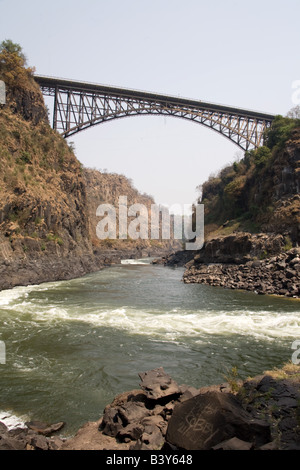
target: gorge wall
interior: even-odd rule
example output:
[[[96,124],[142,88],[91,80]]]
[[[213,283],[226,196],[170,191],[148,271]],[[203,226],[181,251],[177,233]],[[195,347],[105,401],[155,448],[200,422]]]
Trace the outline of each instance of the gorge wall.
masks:
[[[200,202],[204,204],[205,216],[205,244],[199,252],[178,252],[162,260],[165,265],[186,265],[183,281],[187,283],[198,283],[234,289],[250,290],[260,294],[273,294],[296,298],[300,297],[300,254],[299,250],[300,236],[300,120],[277,117],[274,124],[266,137],[267,146],[246,153],[240,161],[227,166],[203,184]]]
[[[40,89],[36,83],[31,69],[26,69],[18,54],[5,54],[1,51],[0,78],[5,81],[7,90],[7,102],[0,110],[0,289],[5,289],[20,285],[34,284],[42,282],[74,278],[99,269],[108,264],[119,262],[123,258],[135,258],[160,254],[170,250],[172,243],[146,240],[97,240],[96,227],[99,220],[96,216],[96,208],[103,202],[115,205],[120,195],[128,195],[128,204],[139,202],[149,208],[154,202],[150,196],[140,194],[125,176],[85,169],[75,156],[71,147],[48,123],[47,112]]]

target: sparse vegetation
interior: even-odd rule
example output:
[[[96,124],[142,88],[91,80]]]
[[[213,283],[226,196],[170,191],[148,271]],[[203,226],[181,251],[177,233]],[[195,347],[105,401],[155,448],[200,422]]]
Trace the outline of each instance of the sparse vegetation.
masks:
[[[282,148],[286,142],[291,136],[291,131],[300,125],[300,118],[285,117],[278,115],[274,120],[270,129],[267,130],[265,137],[266,144],[269,149]]]
[[[17,238],[22,244],[24,252],[31,249],[31,244],[26,245],[21,239],[28,237],[32,238],[41,244],[41,250],[45,252],[47,241],[53,241],[61,247],[64,243],[64,227],[60,236],[56,232],[56,227],[48,216],[46,224],[44,214],[46,209],[59,220],[59,212],[71,211],[74,204],[74,214],[77,207],[73,199],[68,200],[68,191],[76,193],[82,182],[82,166],[72,152],[65,140],[52,129],[45,118],[46,110],[40,89],[34,80],[34,69],[27,67],[26,58],[20,45],[14,43],[8,39],[0,44],[0,79],[5,81],[7,89],[7,105],[1,109],[0,122],[0,177],[1,199],[0,209],[2,218],[1,223],[1,232],[5,234],[12,243]],[[79,226],[82,214],[76,212]]]
[[[36,226],[37,225],[40,225],[42,223],[43,219],[40,217],[36,217],[34,222]]]
[[[46,240],[49,241],[53,241],[57,243],[57,244],[61,246],[63,245],[63,241],[62,239],[59,235],[52,233],[48,233],[46,237]]]
[[[242,382],[241,378],[240,378],[238,370],[236,366],[232,366],[232,367],[224,377],[225,379],[228,383],[233,393],[238,393],[241,388]]]
[[[290,236],[287,235],[285,238],[284,252],[285,251],[289,251],[293,246],[292,241],[290,237]]]
[[[8,39],[3,41],[0,45],[0,78],[5,81],[6,85],[9,87],[17,88],[18,87],[23,88],[28,82],[29,78],[32,77],[34,70],[33,68],[26,68],[26,58],[24,54],[20,45],[15,43]]]
[[[238,223],[238,230],[259,231],[266,220],[270,220],[275,209],[274,198],[274,190],[275,172],[279,173],[279,178],[282,178],[281,173],[287,165],[284,151],[286,143],[294,134],[300,130],[300,120],[296,109],[288,117],[276,116],[271,128],[265,132],[265,145],[253,150],[247,151],[241,159],[228,165],[216,174],[211,176],[199,189],[201,195],[198,202],[204,203],[206,227],[207,231],[214,227],[227,232]],[[300,171],[296,167],[293,171]]]

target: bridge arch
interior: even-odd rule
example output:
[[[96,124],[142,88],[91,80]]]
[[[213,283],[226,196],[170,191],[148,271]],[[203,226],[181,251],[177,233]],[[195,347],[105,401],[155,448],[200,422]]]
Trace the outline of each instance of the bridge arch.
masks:
[[[65,80],[51,77],[35,76],[35,79],[39,84],[44,95],[54,97],[53,127],[65,137],[71,136],[92,126],[116,119],[132,116],[145,115],[160,115],[177,117],[203,125],[219,133],[233,142],[245,151],[263,145],[264,133],[271,125],[274,115],[225,106],[182,98],[139,91]]]

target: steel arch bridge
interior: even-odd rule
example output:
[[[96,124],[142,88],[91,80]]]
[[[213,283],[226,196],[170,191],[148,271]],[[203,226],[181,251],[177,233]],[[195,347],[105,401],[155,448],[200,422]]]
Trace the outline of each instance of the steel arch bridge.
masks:
[[[263,145],[264,133],[271,125],[274,115],[183,98],[140,91],[94,84],[50,77],[35,75],[35,80],[39,84],[43,94],[54,97],[53,126],[63,137],[67,137],[95,125],[119,118],[137,115],[161,115],[179,117],[203,125],[219,133],[233,142],[245,151],[256,148]]]

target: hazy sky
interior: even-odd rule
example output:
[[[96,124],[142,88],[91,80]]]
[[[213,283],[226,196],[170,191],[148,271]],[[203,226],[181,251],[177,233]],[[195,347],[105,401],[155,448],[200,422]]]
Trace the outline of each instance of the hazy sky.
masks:
[[[300,0],[254,0],[248,1],[222,0],[83,0],[0,0],[0,40],[9,39],[21,44],[31,66],[35,66],[37,74],[46,75],[169,94],[277,114],[286,114],[292,106],[292,83],[300,78]],[[243,154],[239,148],[221,135],[202,126],[185,120],[158,116],[142,116],[110,121],[72,136],[69,140],[74,142],[78,159],[86,166],[124,174],[132,179],[138,190],[151,194],[158,203],[192,203],[196,197],[196,186],[204,182],[208,176]]]

